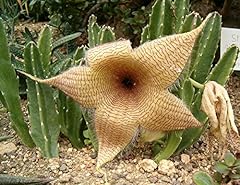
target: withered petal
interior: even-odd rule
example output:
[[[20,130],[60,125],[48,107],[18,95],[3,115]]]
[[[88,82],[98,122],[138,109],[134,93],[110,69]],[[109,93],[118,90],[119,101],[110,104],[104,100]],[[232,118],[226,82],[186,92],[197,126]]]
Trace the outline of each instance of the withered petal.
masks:
[[[214,92],[215,92],[215,88],[212,83],[207,83],[205,86],[205,88],[202,96],[201,105],[201,110],[203,110],[207,115],[211,123],[211,130],[219,130],[219,121],[217,116],[216,107],[215,107],[218,100]]]
[[[234,116],[231,104],[230,99],[226,90],[224,87],[214,81],[210,81],[205,84],[205,85],[202,97],[201,108],[207,115],[209,119],[210,123],[210,130],[213,135],[218,139],[224,142],[227,140],[228,131],[230,134],[232,129],[238,135],[238,131],[234,121]]]

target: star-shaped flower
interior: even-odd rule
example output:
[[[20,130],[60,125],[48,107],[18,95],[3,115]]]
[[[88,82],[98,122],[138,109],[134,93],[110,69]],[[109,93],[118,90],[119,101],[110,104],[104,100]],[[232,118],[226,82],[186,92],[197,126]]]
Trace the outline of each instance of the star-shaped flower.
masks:
[[[48,79],[42,80],[27,74],[26,75],[39,82],[48,84],[57,87],[85,107],[90,108],[95,108],[95,127],[99,146],[97,166],[98,167],[111,160],[121,151],[126,147],[140,127],[152,132],[161,131],[166,131],[182,129],[190,127],[199,127],[201,125],[186,107],[183,102],[168,91],[168,88],[177,80],[188,60],[195,42],[205,23],[204,21],[198,28],[186,33],[173,35],[147,42],[137,48],[132,48],[129,40],[122,40],[98,46],[89,50],[86,54],[86,58],[87,66],[82,66],[74,67],[59,75]]]

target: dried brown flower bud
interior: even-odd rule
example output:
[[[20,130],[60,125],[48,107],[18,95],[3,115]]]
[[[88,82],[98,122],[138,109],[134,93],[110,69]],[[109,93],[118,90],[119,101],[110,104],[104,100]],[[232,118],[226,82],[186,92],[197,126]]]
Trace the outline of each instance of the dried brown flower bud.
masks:
[[[238,130],[236,125],[235,124],[233,111],[229,96],[225,88],[219,84],[214,81],[210,81],[205,84],[205,85],[202,97],[202,101],[201,108],[207,115],[209,119],[210,125],[210,132],[218,139],[225,142],[227,137],[228,132],[231,133],[231,130],[238,134]]]

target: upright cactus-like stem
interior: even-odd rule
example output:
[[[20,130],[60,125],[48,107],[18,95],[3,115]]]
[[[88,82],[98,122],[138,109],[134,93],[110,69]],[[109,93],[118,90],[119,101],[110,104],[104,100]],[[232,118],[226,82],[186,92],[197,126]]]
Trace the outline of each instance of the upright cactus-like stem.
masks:
[[[97,18],[95,17],[97,16],[91,15],[89,19],[88,28],[87,33],[88,31],[88,42],[89,42],[88,44],[90,48],[91,48],[97,45],[99,41],[98,32],[99,34],[100,29],[99,25],[96,22]]]
[[[102,26],[102,27],[98,34],[99,40],[99,44],[103,44],[105,43],[114,41],[116,39],[115,37],[115,33],[114,33],[112,28],[108,26]]]
[[[199,14],[194,12],[192,13],[191,13],[187,15],[186,16],[181,27],[179,31],[179,33],[183,33],[191,30],[195,28],[201,24],[201,19]]]
[[[73,59],[74,65],[79,65],[79,64],[81,60],[81,59],[85,57],[85,53],[87,49],[87,47],[85,46],[80,46],[82,47],[78,47],[73,56]]]
[[[181,76],[180,86],[175,93],[178,97],[182,99],[199,121],[203,123],[203,128],[194,128],[183,131],[169,133],[166,142],[166,147],[155,156],[155,160],[159,161],[159,160],[170,157],[175,152],[179,152],[191,145],[197,140],[206,127],[205,123],[207,119],[206,115],[200,111],[201,98],[202,94],[202,89],[198,89],[195,84],[191,82],[191,78],[197,82],[203,84],[209,80],[214,80],[223,84],[225,83],[231,73],[238,51],[237,47],[230,48],[216,66],[211,71],[212,62],[213,62],[220,38],[221,16],[217,13],[213,13],[207,22],[200,37],[196,41],[192,54],[190,64],[186,67]],[[148,25],[143,30],[141,37],[141,43],[151,40],[164,35],[175,33],[181,33],[189,31],[198,26],[201,22],[200,16],[195,13],[188,14],[189,8],[189,0],[176,0],[172,2],[165,0],[161,1],[157,0],[153,6]],[[226,56],[230,58],[230,62],[225,63],[221,60],[226,60]],[[222,66],[220,71],[218,66]]]
[[[200,83],[203,83],[206,79],[206,78],[210,71],[212,63],[214,59],[216,51],[218,47],[218,42],[219,44],[221,29],[220,31],[221,25],[221,18],[219,14],[215,13],[214,15],[213,13],[213,18],[207,23],[201,37],[200,38],[197,47],[198,49],[194,51],[193,55],[192,56],[192,64],[189,71],[194,79]]]
[[[0,95],[3,103],[6,107],[9,112],[10,117],[12,126],[13,128],[21,139],[24,144],[30,147],[34,147],[34,144],[31,137],[29,133],[29,130],[27,125],[24,121],[23,114],[21,110],[19,94],[19,89],[18,91],[19,86],[18,77],[17,77],[13,67],[12,68],[11,62],[6,35],[3,24],[1,18],[0,21],[0,73],[0,89],[1,95]]]
[[[152,8],[152,13],[150,14],[149,29],[149,40],[152,40],[162,36],[172,34],[173,30],[172,21],[173,21],[173,17],[172,4],[170,0],[157,0],[154,4]]]
[[[182,28],[184,20],[185,20],[185,16],[189,13],[189,0],[175,0],[173,4],[175,19],[175,24],[173,25],[174,27],[175,33],[179,33]]]
[[[114,41],[116,39],[115,37],[115,33],[113,32],[113,28],[103,25],[101,28],[97,23],[97,18],[93,15],[91,15],[89,19],[88,28],[88,39],[89,43],[88,44],[90,48],[91,48],[100,44],[104,44],[105,43]]]
[[[82,112],[78,103],[73,100],[69,97],[66,96],[63,92],[59,92],[59,101],[58,105],[59,117],[59,122],[61,125],[61,132],[67,137],[68,137],[73,147],[78,148],[82,148],[84,145],[83,140],[82,142],[81,137],[82,137],[80,131],[83,125],[83,119]]]
[[[28,92],[29,111],[31,127],[31,135],[35,143],[41,150],[42,154],[46,157],[54,157],[58,156],[58,146],[57,142],[60,129],[58,122],[58,117],[55,106],[52,89],[45,85],[37,83],[27,79]],[[27,72],[36,76],[44,77],[43,63],[42,65],[41,60],[39,49],[34,43],[29,43],[26,47],[24,53],[25,67]]]
[[[239,53],[239,49],[237,46],[233,45],[230,47],[229,47],[222,57],[219,60],[215,66],[211,71],[208,76],[206,81],[215,81],[222,85],[225,85],[231,74],[232,74],[235,63]]]
[[[40,34],[40,36],[38,40],[38,45],[40,56],[41,61],[43,68],[44,74],[48,75],[49,71],[50,64],[51,58],[52,39],[52,35],[49,27],[45,27]]]

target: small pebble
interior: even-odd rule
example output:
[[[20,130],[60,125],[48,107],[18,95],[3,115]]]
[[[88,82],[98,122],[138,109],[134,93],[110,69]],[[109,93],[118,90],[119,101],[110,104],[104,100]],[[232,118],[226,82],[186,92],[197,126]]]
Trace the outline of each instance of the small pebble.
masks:
[[[0,155],[8,154],[17,150],[17,148],[14,143],[10,142],[11,143],[3,143],[5,142],[2,143],[1,141],[0,146]]]
[[[154,177],[150,177],[148,178],[150,183],[156,183],[158,180],[158,178],[153,176]]]
[[[170,176],[172,174],[176,173],[176,169],[173,162],[172,161],[163,159],[163,160],[160,161],[158,167],[158,172],[161,174]]]
[[[97,151],[96,153],[95,151],[91,153],[90,156],[92,159],[96,159],[97,155]]]
[[[156,168],[157,170],[158,165],[151,159],[144,159],[140,161],[139,161],[138,165],[140,169],[142,169],[146,172],[153,172]]]
[[[60,171],[67,172],[68,170],[68,166],[64,163],[60,166],[59,170],[60,168]]]
[[[70,174],[63,174],[63,175],[59,177],[59,182],[65,183],[70,182],[71,176]]]
[[[75,184],[79,184],[82,183],[82,178],[78,177],[74,177],[72,180]]]
[[[181,160],[184,164],[188,164],[190,161],[190,156],[186,154],[181,154],[180,158],[181,156]]]

